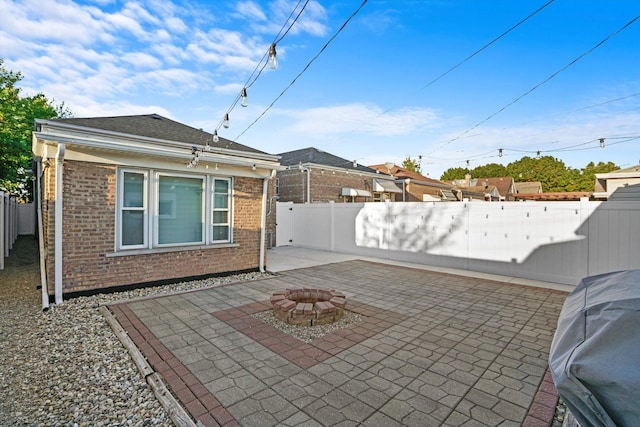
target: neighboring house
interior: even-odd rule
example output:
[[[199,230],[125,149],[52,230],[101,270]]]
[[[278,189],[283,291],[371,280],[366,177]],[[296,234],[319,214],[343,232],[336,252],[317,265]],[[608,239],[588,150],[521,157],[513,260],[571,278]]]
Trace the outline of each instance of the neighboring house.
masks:
[[[593,195],[594,199],[599,200],[607,200],[616,201],[633,200],[635,201],[640,200],[640,165],[635,166],[607,173],[596,174],[596,178],[595,187]]]
[[[453,180],[449,182],[454,186],[454,189],[459,191],[463,199],[473,200],[498,201],[513,200],[513,195],[515,192],[515,183],[512,177],[476,178],[472,178],[470,174],[467,174],[464,179]]]
[[[519,193],[514,195],[515,201],[522,201],[526,200],[533,201],[579,201],[586,198],[589,199],[592,193],[589,192],[543,192],[539,193]]]
[[[279,154],[281,166],[285,167],[277,172],[277,193],[281,202],[307,203],[320,202],[351,202],[394,201],[400,200],[403,191],[394,182],[394,178],[370,168],[357,163],[311,147]]]
[[[277,157],[222,138],[214,143],[211,134],[154,114],[132,116],[36,120],[33,135],[33,150],[38,172],[37,190],[41,206],[41,227],[45,283],[43,287],[58,302],[62,302],[62,294],[92,292],[96,289],[126,287],[132,285],[173,282],[184,279],[264,269],[267,222],[267,189],[279,166]]]
[[[402,196],[401,201],[412,202],[421,201],[456,201],[457,199],[453,192],[453,185],[424,176],[419,173],[407,170],[396,165],[386,164],[380,164],[378,165],[370,165],[369,167],[383,173],[388,173],[393,176],[398,187],[402,189]],[[399,201],[397,197],[395,201]]]
[[[542,186],[541,182],[537,181],[533,181],[531,182],[515,182],[515,193],[517,194],[521,193],[532,194],[536,194],[543,193]]]

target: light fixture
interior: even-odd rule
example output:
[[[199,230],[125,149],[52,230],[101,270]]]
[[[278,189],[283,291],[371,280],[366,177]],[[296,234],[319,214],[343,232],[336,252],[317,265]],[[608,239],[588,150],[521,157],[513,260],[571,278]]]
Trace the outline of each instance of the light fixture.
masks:
[[[538,150],[536,155],[538,160],[539,158],[540,160],[541,154],[541,152],[539,151]]]
[[[224,128],[229,128],[229,115],[227,112],[224,116],[224,118],[222,124]]]
[[[601,138],[599,139],[600,147],[601,148],[605,148],[605,138]]]
[[[278,63],[277,61],[276,46],[274,42],[270,47],[269,50],[269,56],[268,63],[271,69],[277,69]]]
[[[256,170],[256,166],[254,163],[252,166],[252,170],[255,171]]]
[[[356,160],[354,160],[353,163],[353,167],[356,168],[357,168],[358,165]]]
[[[503,149],[501,148],[497,151],[499,151],[499,157],[503,157]]]
[[[219,142],[219,138],[217,130],[214,130],[213,135],[213,142],[215,143]]]
[[[241,106],[243,107],[247,107],[247,92],[246,88],[243,88],[241,92]]]

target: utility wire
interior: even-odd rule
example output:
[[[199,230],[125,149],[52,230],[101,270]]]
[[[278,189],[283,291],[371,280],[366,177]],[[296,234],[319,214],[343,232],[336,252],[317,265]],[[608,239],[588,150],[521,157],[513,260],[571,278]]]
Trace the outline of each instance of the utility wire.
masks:
[[[451,144],[488,121],[519,101],[546,83],[554,78],[559,74],[573,65],[586,56],[594,51],[609,40],[637,21],[640,17],[640,16],[637,16],[631,20],[620,28],[609,35],[594,46],[552,74],[541,82],[537,84],[527,91],[509,103],[457,136],[449,140],[437,147],[428,154],[429,155],[447,145]]]
[[[265,109],[256,119],[235,138],[236,141],[243,135],[265,115],[275,104],[296,82],[308,69],[312,64],[326,49],[329,45],[358,13],[367,2],[369,0],[364,0],[360,5],[349,17],[338,30],[325,44],[320,50],[306,65],[303,69],[289,84]]]
[[[303,0],[299,0],[283,24],[277,35],[275,36],[271,45],[274,45],[280,42],[288,33],[295,24],[308,4],[310,0],[306,0],[304,4],[288,27],[287,25]],[[268,49],[264,54],[243,86],[246,89],[252,87],[266,67],[268,61],[265,60],[269,53]],[[234,109],[241,97],[240,93],[236,95],[230,107],[227,110],[225,115],[230,113]],[[216,132],[221,127],[224,120],[224,115],[215,128]]]

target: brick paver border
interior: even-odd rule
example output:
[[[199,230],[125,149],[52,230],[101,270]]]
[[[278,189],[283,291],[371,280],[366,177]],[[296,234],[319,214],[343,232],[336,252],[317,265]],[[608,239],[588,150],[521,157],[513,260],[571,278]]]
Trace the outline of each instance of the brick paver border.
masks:
[[[555,412],[559,399],[558,393],[552,379],[549,369],[548,368],[539,387],[526,417],[523,423],[523,427],[548,427],[552,425]]]
[[[184,364],[167,348],[157,338],[130,309],[127,305],[123,303],[108,307],[117,320],[155,371],[159,373],[172,392],[192,416],[205,427],[223,426],[228,427],[241,426],[235,419]]]
[[[329,358],[409,318],[408,316],[354,301],[349,300],[348,309],[365,317],[363,321],[335,331],[325,336],[306,343],[252,316],[252,314],[273,309],[269,300],[211,313],[215,317],[292,363],[304,369],[308,369]]]

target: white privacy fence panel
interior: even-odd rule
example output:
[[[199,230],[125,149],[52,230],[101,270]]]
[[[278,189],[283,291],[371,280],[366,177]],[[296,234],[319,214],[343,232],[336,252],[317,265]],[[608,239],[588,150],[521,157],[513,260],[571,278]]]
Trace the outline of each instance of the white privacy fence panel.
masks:
[[[18,235],[35,235],[36,213],[35,207],[35,203],[21,203],[17,205],[18,229]]]
[[[6,193],[0,191],[0,269],[4,269],[4,262],[10,251],[13,247],[18,235],[18,206],[17,199]]]
[[[575,285],[584,276],[606,272],[640,267],[640,202],[580,202],[449,203],[435,202],[399,203],[311,204],[287,204],[292,245],[301,247],[358,254],[438,266],[450,267]],[[281,226],[280,210],[277,227]]]

